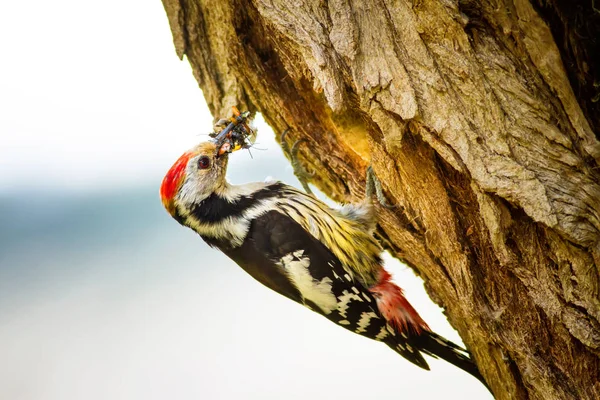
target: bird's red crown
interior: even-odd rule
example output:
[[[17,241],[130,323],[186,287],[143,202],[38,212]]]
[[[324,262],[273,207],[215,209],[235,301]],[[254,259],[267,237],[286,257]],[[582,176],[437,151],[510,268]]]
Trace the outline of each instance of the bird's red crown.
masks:
[[[170,214],[173,215],[175,211],[174,197],[175,197],[184,178],[187,165],[192,155],[190,152],[186,152],[177,160],[169,170],[163,179],[160,189],[160,194],[162,202],[165,207]]]

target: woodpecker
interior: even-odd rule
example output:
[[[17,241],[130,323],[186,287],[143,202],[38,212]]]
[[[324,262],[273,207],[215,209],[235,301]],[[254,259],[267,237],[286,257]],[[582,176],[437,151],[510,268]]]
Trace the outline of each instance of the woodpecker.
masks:
[[[341,327],[361,335],[384,343],[409,361],[424,369],[430,370],[423,354],[444,359],[485,383],[468,351],[433,332],[406,299],[401,288],[391,281],[391,275],[384,269],[381,257],[382,249],[373,234],[377,222],[370,200],[358,205],[347,205],[334,209],[310,195],[278,181],[230,185],[225,178],[231,145],[217,139],[200,144],[186,152],[174,163],[162,181],[160,194],[164,207],[177,222],[196,231],[209,246],[219,249],[255,279],[267,287],[323,316]]]

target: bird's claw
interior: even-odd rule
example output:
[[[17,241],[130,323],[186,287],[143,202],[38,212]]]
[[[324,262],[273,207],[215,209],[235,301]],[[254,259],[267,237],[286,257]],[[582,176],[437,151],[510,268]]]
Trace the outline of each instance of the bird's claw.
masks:
[[[308,180],[315,175],[314,171],[309,173],[301,164],[298,158],[299,146],[307,141],[305,139],[301,139],[294,142],[290,148],[286,140],[287,135],[290,129],[288,128],[281,134],[280,139],[282,149],[291,160],[291,164],[293,168],[294,174],[300,182],[303,188],[308,195],[314,195],[308,184]]]
[[[290,153],[295,172],[300,171],[301,176],[306,178],[310,178],[314,177],[315,173],[314,171],[310,172],[306,171],[300,163],[298,157],[298,153],[300,144],[307,142],[306,139],[300,139],[295,142],[292,146]]]
[[[379,203],[384,207],[390,209],[396,208],[396,205],[390,204],[385,197],[383,191],[381,182],[374,172],[372,167],[370,164],[367,168],[366,177],[366,184],[365,195],[368,200],[375,194]]]

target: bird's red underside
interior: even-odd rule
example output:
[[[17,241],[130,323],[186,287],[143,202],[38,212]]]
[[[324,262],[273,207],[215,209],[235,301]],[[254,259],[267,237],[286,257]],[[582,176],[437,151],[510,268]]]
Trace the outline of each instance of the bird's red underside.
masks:
[[[379,310],[388,321],[400,332],[412,331],[417,334],[425,330],[431,330],[417,312],[404,297],[402,289],[391,281],[391,274],[382,268],[379,283],[369,289],[375,296]]]

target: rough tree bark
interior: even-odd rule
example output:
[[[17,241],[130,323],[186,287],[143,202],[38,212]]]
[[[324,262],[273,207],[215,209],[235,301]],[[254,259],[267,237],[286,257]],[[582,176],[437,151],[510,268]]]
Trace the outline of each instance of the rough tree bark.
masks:
[[[179,57],[187,56],[214,117],[229,115],[231,105],[260,112],[277,133],[291,127],[291,139],[308,139],[299,156],[308,169],[317,172],[311,182],[336,200],[347,202],[363,198],[365,168],[372,163],[396,209],[379,208],[379,234],[392,253],[421,275],[432,298],[445,309],[450,323],[458,330],[498,399],[600,399],[600,178],[600,106],[600,13],[592,1],[544,0],[251,0],[163,0]]]

